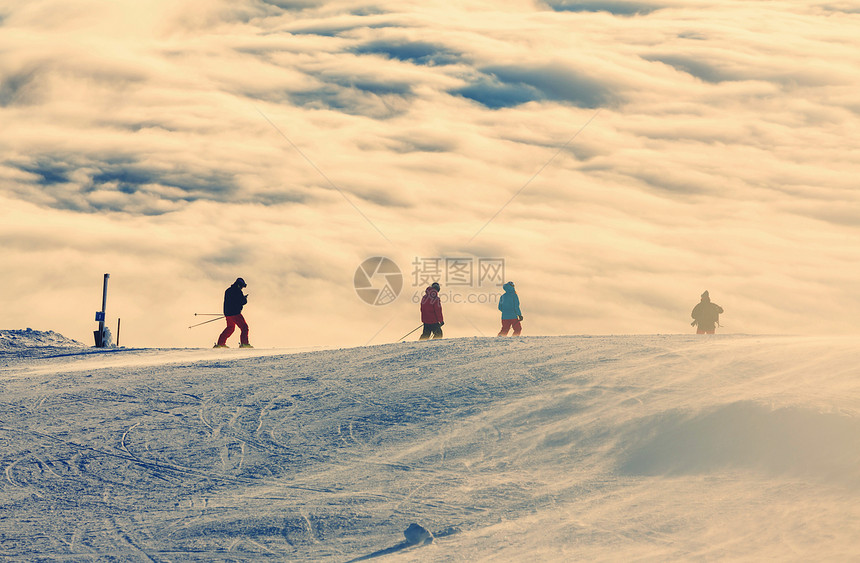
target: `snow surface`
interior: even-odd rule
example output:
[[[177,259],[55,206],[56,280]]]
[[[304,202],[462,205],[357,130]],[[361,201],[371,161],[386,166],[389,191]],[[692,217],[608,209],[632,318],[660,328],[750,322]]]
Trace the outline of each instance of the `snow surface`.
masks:
[[[29,347],[22,332],[2,331],[0,354],[0,503],[0,557],[13,561],[481,561],[860,560],[860,348],[854,338],[660,336],[469,338],[307,352],[284,350],[97,350],[74,344],[57,346],[57,335],[33,334]],[[415,522],[436,536],[428,545],[407,543],[403,532]]]
[[[39,331],[28,328],[24,330],[0,330],[0,353],[8,354],[13,353],[23,356],[31,355],[38,350],[42,351],[46,348],[83,348],[83,344],[52,331]]]

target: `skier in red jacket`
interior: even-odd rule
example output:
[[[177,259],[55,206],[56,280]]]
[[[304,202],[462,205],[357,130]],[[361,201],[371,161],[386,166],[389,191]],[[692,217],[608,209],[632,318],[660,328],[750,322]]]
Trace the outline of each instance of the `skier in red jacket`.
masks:
[[[438,293],[440,289],[439,283],[435,282],[425,290],[425,294],[422,298],[420,307],[421,315],[421,322],[424,323],[424,331],[418,340],[425,340],[430,338],[431,334],[434,339],[444,337],[441,328],[444,324],[441,303]]]

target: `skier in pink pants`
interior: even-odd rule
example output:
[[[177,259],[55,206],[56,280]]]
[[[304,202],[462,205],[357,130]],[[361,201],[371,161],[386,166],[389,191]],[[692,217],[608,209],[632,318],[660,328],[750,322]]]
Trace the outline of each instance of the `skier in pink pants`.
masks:
[[[507,336],[510,329],[513,328],[513,336],[520,336],[522,329],[521,322],[523,318],[520,308],[519,299],[513,282],[507,282],[503,287],[505,292],[500,298],[498,307],[502,314],[502,328],[497,336]]]
[[[225,291],[224,304],[223,310],[227,326],[220,335],[218,340],[214,347],[217,348],[227,348],[226,341],[233,333],[237,325],[240,330],[240,347],[245,348],[251,348],[249,341],[249,328],[242,314],[241,314],[243,307],[247,302],[247,297],[241,290],[248,286],[242,278],[237,278],[235,282]]]

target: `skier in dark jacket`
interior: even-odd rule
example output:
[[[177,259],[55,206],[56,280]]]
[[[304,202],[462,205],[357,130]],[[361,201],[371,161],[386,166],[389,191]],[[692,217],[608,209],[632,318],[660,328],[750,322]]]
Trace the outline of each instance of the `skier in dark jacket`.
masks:
[[[434,339],[444,337],[441,328],[444,324],[441,303],[438,293],[440,289],[440,285],[435,282],[425,290],[425,294],[422,298],[420,307],[421,317],[421,321],[424,325],[424,330],[418,340],[425,340],[430,338],[431,334]]]
[[[706,290],[701,296],[701,301],[693,309],[691,315],[694,320],[690,326],[697,326],[697,334],[715,334],[715,329],[719,324],[719,315],[724,312],[723,308],[716,304],[710,301],[709,292]]]
[[[240,330],[240,347],[245,348],[251,348],[249,341],[249,328],[242,314],[243,307],[247,302],[247,297],[241,290],[248,286],[242,278],[237,278],[235,282],[225,291],[223,310],[227,325],[219,337],[218,341],[215,346],[217,348],[226,348],[226,341],[233,333],[237,325]]]
[[[505,292],[500,298],[498,307],[501,312],[502,327],[497,336],[507,336],[510,329],[513,328],[513,336],[520,336],[522,327],[520,322],[523,318],[520,308],[519,298],[515,290],[515,286],[513,282],[507,282],[503,287]]]

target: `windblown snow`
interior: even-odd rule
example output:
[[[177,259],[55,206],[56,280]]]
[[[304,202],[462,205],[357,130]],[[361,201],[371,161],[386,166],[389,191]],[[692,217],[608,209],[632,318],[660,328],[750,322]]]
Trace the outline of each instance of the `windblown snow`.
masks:
[[[703,559],[858,560],[860,552],[860,350],[855,339],[737,336],[654,336],[469,338],[308,352],[281,350],[93,350],[49,332],[1,331],[0,343],[0,557],[13,561],[351,561],[381,559],[396,561],[659,561]]]
[[[44,352],[44,348],[81,348],[85,345],[52,331],[39,331],[28,328],[24,330],[0,330],[0,352],[5,354],[14,353],[19,356],[32,354],[37,350]]]

